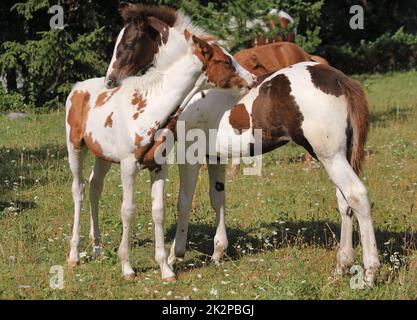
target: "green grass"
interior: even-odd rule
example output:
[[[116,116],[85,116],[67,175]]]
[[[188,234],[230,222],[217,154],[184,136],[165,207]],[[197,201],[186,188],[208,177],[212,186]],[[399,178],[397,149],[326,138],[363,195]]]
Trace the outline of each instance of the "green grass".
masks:
[[[139,273],[135,281],[126,282],[121,279],[121,269],[115,252],[121,237],[120,217],[121,189],[118,165],[113,166],[108,176],[101,203],[100,223],[105,253],[103,257],[93,261],[87,256],[74,271],[66,266],[72,222],[71,177],[67,163],[64,136],[64,112],[36,115],[13,121],[0,116],[0,298],[13,299],[128,299],[184,299],[314,299],[417,299],[417,256],[415,242],[417,222],[417,71],[359,77],[369,95],[372,123],[363,178],[369,189],[382,267],[376,289],[352,290],[349,285],[349,276],[335,281],[331,276],[335,263],[335,257],[340,228],[333,186],[318,162],[308,171],[302,162],[303,150],[291,144],[264,156],[263,178],[240,175],[236,181],[227,181],[227,225],[230,246],[223,265],[219,268],[211,265],[209,259],[213,247],[214,215],[209,203],[207,171],[202,169],[193,206],[188,250],[185,260],[178,265],[179,280],[174,284],[163,284],[160,279],[160,271],[153,259],[153,236],[148,172],[141,172],[137,179],[137,195],[138,214],[134,228],[132,263]],[[166,228],[168,245],[172,242],[175,228],[178,185],[178,171],[174,165],[170,172],[166,198]],[[64,265],[65,290],[49,289],[49,270],[52,265]],[[83,210],[80,252],[92,252],[88,235],[88,204]],[[356,246],[356,263],[361,264],[361,251],[356,227],[354,238]],[[90,156],[85,167],[90,170],[93,160]]]

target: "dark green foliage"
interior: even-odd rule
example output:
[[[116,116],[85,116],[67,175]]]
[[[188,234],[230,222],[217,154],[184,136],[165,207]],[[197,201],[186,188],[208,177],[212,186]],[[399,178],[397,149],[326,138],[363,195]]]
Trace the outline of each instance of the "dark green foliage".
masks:
[[[413,0],[369,0],[365,1],[341,0],[236,0],[229,1],[217,0],[144,0],[135,2],[170,5],[176,8],[181,8],[201,26],[221,39],[226,40],[233,53],[245,47],[261,30],[260,25],[256,25],[252,30],[247,30],[246,21],[260,19],[267,23],[271,20],[267,13],[273,8],[286,11],[295,19],[297,28],[296,42],[308,52],[321,54],[335,66],[346,72],[360,72],[381,71],[413,67],[416,62],[416,38],[413,34],[417,29],[417,2]],[[0,5],[0,78],[4,84],[0,90],[0,111],[11,110],[22,110],[31,107],[51,109],[61,106],[71,87],[75,82],[94,77],[103,76],[111,55],[115,39],[122,25],[118,12],[119,0],[97,1],[87,0],[21,0],[17,3],[10,0],[1,0]],[[365,30],[350,30],[349,25],[349,6],[360,3],[365,4]],[[50,30],[48,8],[57,3],[64,7],[65,28],[61,30]],[[267,32],[266,36],[277,36],[288,31],[277,28]],[[230,21],[234,21],[236,27],[230,28]]]
[[[25,98],[20,93],[16,92],[10,92],[8,95],[3,87],[4,86],[0,86],[0,114],[1,112],[12,111],[27,111],[28,107],[29,107],[25,102]]]
[[[260,25],[256,24],[253,29],[249,30],[246,27],[246,22],[255,19],[260,19],[267,23],[271,21],[273,17],[267,16],[271,9],[284,10],[292,16],[296,22],[298,33],[296,41],[306,49],[310,51],[315,49],[320,42],[319,35],[320,28],[318,24],[320,19],[320,10],[324,0],[314,1],[310,3],[302,0],[259,0],[255,1],[241,0],[218,2],[209,2],[206,7],[199,5],[199,0],[192,0],[188,1],[183,1],[182,7],[201,25],[220,38],[228,41],[230,49],[234,53],[239,50],[245,48],[246,43],[250,40],[254,39],[258,33],[263,34],[268,37],[274,37],[288,33],[289,30],[284,30],[278,27],[266,32],[262,30]],[[230,21],[235,20],[236,27],[230,28]]]
[[[106,59],[105,54],[97,49],[103,41],[104,36],[103,27],[88,34],[80,35],[77,39],[73,40],[70,34],[65,30],[56,29],[42,32],[40,40],[29,40],[22,44],[15,42],[6,42],[2,45],[6,52],[0,58],[0,72],[5,73],[11,70],[19,70],[24,78],[22,86],[20,90],[30,104],[44,105],[48,107],[58,107],[69,92],[72,84],[78,80],[86,79],[94,75],[99,75],[104,73],[106,69]]]
[[[323,46],[323,54],[334,65],[348,73],[359,72],[365,73],[370,72],[383,72],[395,70],[415,68],[417,65],[417,35],[408,34],[404,32],[402,27],[397,32],[393,33],[388,32],[380,36],[374,41],[361,41],[359,45],[354,47],[347,44],[342,46]]]
[[[332,65],[349,73],[383,72],[387,71],[412,68],[416,67],[417,53],[417,0],[327,0],[322,9],[321,31],[320,36],[322,43],[318,49],[319,53],[328,59]],[[364,30],[350,30],[349,21],[352,16],[349,12],[349,7],[358,4],[364,7]]]

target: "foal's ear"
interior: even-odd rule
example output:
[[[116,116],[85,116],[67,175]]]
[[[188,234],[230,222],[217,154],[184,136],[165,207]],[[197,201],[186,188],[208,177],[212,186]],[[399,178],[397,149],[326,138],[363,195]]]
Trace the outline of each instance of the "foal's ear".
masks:
[[[135,5],[131,3],[121,3],[119,6],[119,13],[122,18],[125,25],[130,23],[134,21],[134,20],[138,18],[138,13],[136,9],[135,11]]]
[[[206,42],[193,35],[192,38],[193,41],[195,46],[195,53],[201,60],[206,61],[210,60],[213,56],[214,52],[213,48]]]
[[[147,22],[149,26],[161,34],[163,42],[166,43],[168,39],[169,31],[169,25],[166,23],[155,17],[151,16],[150,16],[148,17],[147,18]]]

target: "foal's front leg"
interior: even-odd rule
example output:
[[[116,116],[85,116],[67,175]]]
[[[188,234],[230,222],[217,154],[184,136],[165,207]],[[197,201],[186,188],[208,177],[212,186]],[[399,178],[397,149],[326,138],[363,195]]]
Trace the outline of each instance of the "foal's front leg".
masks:
[[[135,278],[135,273],[130,264],[130,238],[131,224],[136,212],[136,209],[134,201],[134,188],[135,178],[137,171],[136,160],[133,155],[121,161],[121,175],[123,191],[123,201],[121,209],[121,216],[123,227],[122,239],[118,251],[119,260],[121,260],[123,277],[126,280],[131,280]]]
[[[68,157],[70,169],[72,173],[73,177],[72,188],[72,194],[74,206],[74,220],[71,240],[70,243],[70,251],[68,259],[68,263],[70,267],[75,267],[79,263],[78,248],[79,241],[80,237],[80,216],[82,207],[83,199],[83,190],[84,188],[82,175],[83,163],[86,153],[86,149],[84,148],[77,150],[68,142]]]
[[[199,171],[201,164],[190,164],[186,163],[184,164],[179,164],[180,188],[178,199],[178,219],[175,238],[173,242],[168,260],[168,262],[171,267],[174,265],[178,258],[185,256],[188,227],[188,222],[191,208]]]
[[[228,246],[228,241],[226,232],[225,219],[225,204],[226,200],[225,193],[225,183],[226,165],[222,164],[209,164],[208,168],[210,184],[210,192],[209,190],[211,204],[216,213],[216,223],[217,225],[216,234],[214,238],[214,251],[212,257],[212,261],[217,265],[219,264],[221,259],[226,251]]]
[[[96,158],[95,164],[89,178],[89,184],[90,206],[90,238],[92,242],[93,248],[93,256],[96,257],[101,255],[102,247],[101,249],[100,237],[99,224],[98,220],[99,204],[100,197],[103,191],[104,179],[109,170],[111,166],[111,162]]]
[[[160,266],[163,281],[168,282],[174,282],[176,279],[175,275],[168,263],[167,257],[168,257],[165,247],[164,234],[164,185],[168,170],[168,166],[164,164],[159,172],[151,171],[151,182],[152,204],[152,214],[155,230],[155,259]]]

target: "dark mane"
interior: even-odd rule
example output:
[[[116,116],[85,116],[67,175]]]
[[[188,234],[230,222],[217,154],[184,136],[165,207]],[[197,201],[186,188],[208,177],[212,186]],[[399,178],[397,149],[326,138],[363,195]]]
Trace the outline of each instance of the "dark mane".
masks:
[[[143,19],[145,17],[152,16],[166,23],[171,27],[174,25],[177,19],[177,11],[173,8],[166,6],[147,5],[141,4],[127,4],[120,8],[120,13],[122,17],[125,24],[127,24],[134,21]]]

